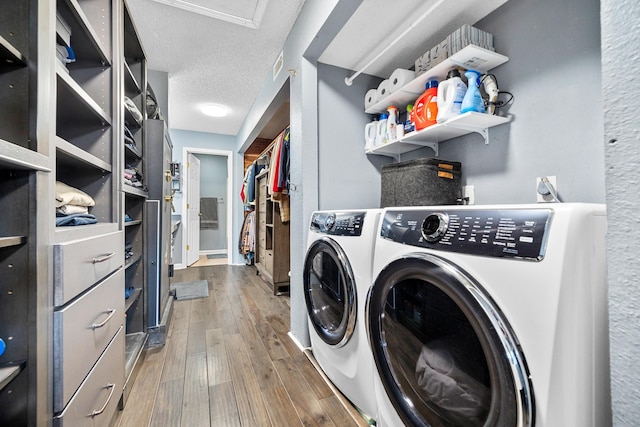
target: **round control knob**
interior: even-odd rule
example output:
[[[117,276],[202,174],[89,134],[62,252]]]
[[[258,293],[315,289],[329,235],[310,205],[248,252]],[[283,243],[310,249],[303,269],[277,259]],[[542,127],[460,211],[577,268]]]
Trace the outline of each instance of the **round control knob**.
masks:
[[[443,213],[434,213],[427,216],[424,220],[422,224],[422,236],[429,242],[434,242],[440,240],[445,234],[447,230],[448,226],[449,219],[447,214]]]
[[[325,220],[325,226],[327,230],[331,230],[335,224],[335,215],[333,214],[331,214],[327,216]]]

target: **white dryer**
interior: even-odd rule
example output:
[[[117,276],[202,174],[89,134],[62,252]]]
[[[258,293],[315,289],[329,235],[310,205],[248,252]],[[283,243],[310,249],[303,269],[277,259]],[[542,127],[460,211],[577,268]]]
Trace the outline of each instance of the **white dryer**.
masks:
[[[375,251],[373,275],[374,281],[367,309],[368,326],[377,374],[374,384],[378,404],[377,425],[381,427],[420,426],[565,426],[598,427],[611,425],[609,375],[607,293],[605,263],[606,210],[602,204],[546,204],[542,205],[461,206],[390,208],[383,212]]]
[[[303,275],[304,291],[308,315],[311,345],[315,359],[333,384],[363,413],[372,418],[377,411],[376,400],[373,388],[373,356],[368,343],[364,307],[372,281],[371,275],[375,238],[381,209],[334,211],[320,211],[312,213]]]

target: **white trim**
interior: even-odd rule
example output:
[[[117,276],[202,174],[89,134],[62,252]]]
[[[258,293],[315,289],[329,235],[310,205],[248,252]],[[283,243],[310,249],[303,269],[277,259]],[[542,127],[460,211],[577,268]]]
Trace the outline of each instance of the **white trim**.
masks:
[[[185,0],[152,0],[156,2],[178,8],[202,15],[228,22],[253,29],[258,29],[267,6],[268,0],[257,0],[253,15],[250,19],[202,6]]]
[[[208,149],[193,147],[183,147],[183,164],[187,165],[188,153],[197,154],[223,156],[227,156],[227,192],[226,196],[227,220],[227,249],[229,264],[231,264],[231,254],[233,237],[232,236],[233,226],[232,203],[231,203],[233,192],[233,152],[228,150]],[[181,227],[183,225],[182,239],[180,247],[183,262],[173,267],[177,269],[186,269],[186,246],[187,226],[186,221],[182,221]],[[186,185],[188,185],[188,180],[183,181],[182,216],[186,215],[187,210],[186,205]],[[185,166],[183,174],[187,172],[187,168]],[[201,250],[199,253],[204,254]],[[208,251],[212,253],[216,251]]]

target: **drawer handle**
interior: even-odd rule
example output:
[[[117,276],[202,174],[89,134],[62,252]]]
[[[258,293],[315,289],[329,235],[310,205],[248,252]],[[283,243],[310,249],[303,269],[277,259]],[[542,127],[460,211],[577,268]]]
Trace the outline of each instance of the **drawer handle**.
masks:
[[[105,388],[110,388],[111,390],[107,399],[101,409],[92,411],[92,413],[88,416],[94,417],[104,412],[110,401],[115,390],[115,384],[111,383],[110,383],[105,386]]]
[[[113,316],[116,312],[116,309],[109,309],[107,312],[109,313],[107,317],[103,322],[99,323],[94,323],[90,328],[94,330],[103,327]]]
[[[108,260],[114,256],[115,256],[115,253],[113,252],[111,253],[110,253],[98,258],[93,258],[92,261],[93,264],[100,263]]]

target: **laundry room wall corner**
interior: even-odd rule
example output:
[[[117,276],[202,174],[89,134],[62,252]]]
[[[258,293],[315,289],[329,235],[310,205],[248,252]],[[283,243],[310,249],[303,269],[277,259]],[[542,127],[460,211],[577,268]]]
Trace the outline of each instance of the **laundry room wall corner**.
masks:
[[[635,73],[640,69],[640,56],[628,52],[636,52],[640,42],[638,27],[640,20],[640,6],[636,0],[602,0],[601,4],[602,64],[605,162],[608,215],[607,255],[608,259],[610,349],[611,361],[613,421],[614,426],[637,425],[640,418],[640,369],[640,329],[638,325],[638,313],[640,309],[640,286],[638,280],[640,276],[640,250],[636,243],[640,238],[640,228],[637,221],[640,204],[636,185],[629,185],[640,181],[640,134],[638,124],[640,113],[640,102],[637,96],[640,92],[640,79],[630,77],[628,72]]]

